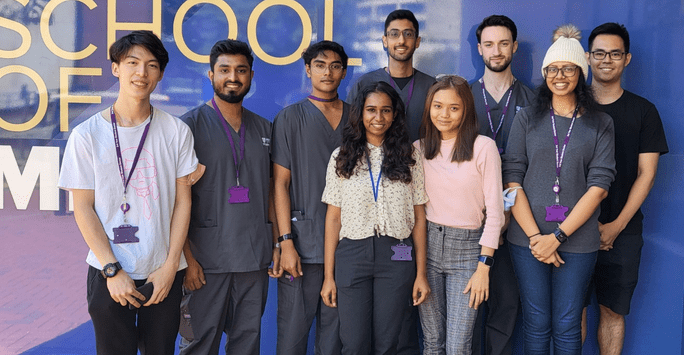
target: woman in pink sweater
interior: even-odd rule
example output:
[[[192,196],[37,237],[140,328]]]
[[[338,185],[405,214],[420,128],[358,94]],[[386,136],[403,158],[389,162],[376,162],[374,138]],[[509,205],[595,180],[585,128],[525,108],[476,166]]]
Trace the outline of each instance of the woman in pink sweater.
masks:
[[[494,141],[486,136],[478,135],[477,120],[472,93],[466,79],[451,75],[440,78],[428,91],[421,127],[421,139],[413,144],[420,150],[425,173],[425,185],[429,200],[426,206],[428,225],[427,266],[428,280],[432,292],[419,309],[424,335],[424,354],[467,354],[471,353],[472,333],[479,305],[488,298],[489,284],[489,269],[493,263],[494,250],[498,247],[500,233],[504,223],[500,157]]]

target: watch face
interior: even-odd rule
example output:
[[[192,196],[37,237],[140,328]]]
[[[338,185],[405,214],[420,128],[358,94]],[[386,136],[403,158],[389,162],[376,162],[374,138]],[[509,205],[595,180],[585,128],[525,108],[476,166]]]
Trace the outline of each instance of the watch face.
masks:
[[[114,276],[116,269],[112,266],[106,268],[105,273],[108,277],[110,277]]]

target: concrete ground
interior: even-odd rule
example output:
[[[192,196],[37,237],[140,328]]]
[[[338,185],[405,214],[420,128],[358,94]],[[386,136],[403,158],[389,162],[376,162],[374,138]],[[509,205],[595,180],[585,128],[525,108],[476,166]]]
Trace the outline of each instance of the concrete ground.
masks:
[[[87,266],[85,259],[88,249],[80,234],[72,215],[58,216],[52,211],[40,211],[38,207],[38,193],[34,192],[27,210],[17,210],[8,189],[4,189],[4,208],[0,212],[0,355],[9,355],[18,354],[71,330],[89,320],[86,303],[86,281]]]

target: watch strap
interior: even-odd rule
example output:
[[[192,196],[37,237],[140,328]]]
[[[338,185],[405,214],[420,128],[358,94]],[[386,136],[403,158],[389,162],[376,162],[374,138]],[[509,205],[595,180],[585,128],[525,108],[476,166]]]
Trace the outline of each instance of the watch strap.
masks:
[[[289,233],[283,235],[278,238],[278,243],[281,243],[285,241],[286,240],[290,240],[294,239],[294,238],[293,234]]]

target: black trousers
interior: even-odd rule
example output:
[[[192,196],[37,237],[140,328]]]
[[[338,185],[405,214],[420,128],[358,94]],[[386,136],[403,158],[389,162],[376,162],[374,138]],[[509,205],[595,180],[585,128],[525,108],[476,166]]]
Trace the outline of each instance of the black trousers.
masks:
[[[98,355],[136,355],[139,348],[142,355],[166,355],[174,353],[180,318],[180,303],[182,295],[182,285],[185,269],[177,272],[171,289],[166,299],[158,304],[131,310],[126,306],[122,306],[111,298],[107,286],[107,282],[99,270],[91,266],[88,272],[87,296],[88,310],[94,326],[97,352]],[[136,287],[142,286],[146,280],[135,280]]]
[[[511,338],[515,328],[517,316],[520,309],[520,296],[516,278],[511,260],[508,241],[504,241],[503,245],[499,246],[494,255],[495,262],[490,271],[490,291],[489,300],[484,303],[485,307],[479,307],[478,316],[473,335],[473,355],[512,355]]]
[[[340,323],[340,334],[343,355],[396,354],[401,328],[402,320],[408,308],[413,308],[409,302],[413,288],[416,272],[415,253],[412,253],[413,261],[398,261],[390,260],[393,254],[392,247],[399,244],[399,240],[388,236],[377,237],[374,236],[359,240],[341,239],[335,253],[335,276]],[[411,238],[402,241],[412,247]]]

